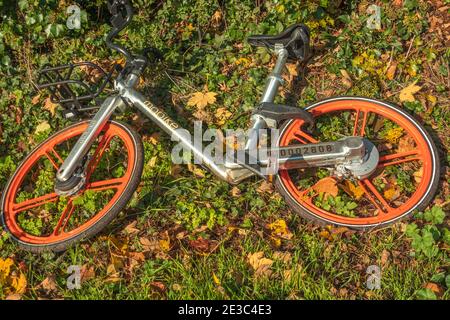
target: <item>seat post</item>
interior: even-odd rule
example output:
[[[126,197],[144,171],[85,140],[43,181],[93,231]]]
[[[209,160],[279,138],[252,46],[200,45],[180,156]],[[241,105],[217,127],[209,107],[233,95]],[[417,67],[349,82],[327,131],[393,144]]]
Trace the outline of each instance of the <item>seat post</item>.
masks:
[[[288,55],[287,51],[282,44],[275,44],[275,52],[277,56],[277,60],[272,73],[268,76],[266,84],[260,103],[273,103],[279,87],[283,82],[282,75],[283,69],[286,63]],[[259,130],[267,127],[266,120],[262,117],[256,114],[251,117],[251,125],[250,134],[244,149],[251,150],[255,150],[258,142],[258,136]]]
[[[277,60],[272,72],[268,77],[264,91],[260,102],[273,103],[276,95],[278,91],[279,86],[283,83],[282,74],[288,55],[287,51],[282,44],[275,44],[275,52],[277,56]]]

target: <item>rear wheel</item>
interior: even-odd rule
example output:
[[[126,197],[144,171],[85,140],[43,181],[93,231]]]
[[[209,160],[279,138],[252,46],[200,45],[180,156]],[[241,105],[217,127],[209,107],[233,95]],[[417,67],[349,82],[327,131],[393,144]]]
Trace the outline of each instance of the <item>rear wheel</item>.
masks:
[[[345,226],[356,229],[374,228],[390,224],[410,214],[415,210],[422,210],[429,204],[437,189],[439,181],[439,161],[436,147],[426,130],[411,116],[401,109],[391,104],[366,98],[344,97],[334,98],[319,102],[306,108],[316,119],[316,127],[310,135],[303,130],[304,122],[299,119],[291,120],[284,124],[281,130],[279,142],[280,146],[338,140],[346,136],[364,136],[374,143],[381,156],[376,170],[370,177],[360,180],[354,178],[338,179],[332,176],[332,171],[325,168],[316,168],[285,170],[280,170],[276,182],[277,188],[292,209],[304,217],[322,224],[331,224]]]
[[[94,143],[89,154],[86,172],[86,183],[80,191],[71,196],[60,196],[53,191],[56,172],[80,136],[88,127],[88,120],[73,125],[54,134],[34,149],[18,167],[6,186],[1,203],[1,215],[3,226],[20,246],[28,250],[36,252],[45,250],[62,251],[72,244],[86,238],[93,236],[103,228],[124,208],[139,184],[143,166],[143,147],[139,135],[127,125],[113,121],[107,123]]]

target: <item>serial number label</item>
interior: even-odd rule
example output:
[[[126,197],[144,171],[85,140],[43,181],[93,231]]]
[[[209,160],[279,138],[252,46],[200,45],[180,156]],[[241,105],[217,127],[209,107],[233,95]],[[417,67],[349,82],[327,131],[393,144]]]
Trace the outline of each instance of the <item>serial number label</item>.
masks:
[[[279,151],[280,156],[284,157],[289,156],[303,155],[310,154],[317,154],[334,152],[334,146],[331,144],[322,144],[324,145],[306,146],[298,146],[281,149]]]
[[[219,308],[215,307],[199,306],[190,306],[187,304],[184,306],[180,306],[178,312],[179,315],[192,315],[203,316],[207,318],[216,314],[225,315],[264,315],[268,315],[272,314],[272,309],[271,305],[267,304],[224,304]]]

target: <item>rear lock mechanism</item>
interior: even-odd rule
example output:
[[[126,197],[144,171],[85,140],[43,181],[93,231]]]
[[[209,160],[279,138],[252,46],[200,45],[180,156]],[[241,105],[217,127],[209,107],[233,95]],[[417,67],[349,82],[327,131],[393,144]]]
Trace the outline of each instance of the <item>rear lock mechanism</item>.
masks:
[[[261,159],[260,163],[265,166],[270,165],[271,159],[277,162],[279,169],[286,170],[299,168],[320,167],[334,167],[334,175],[340,178],[353,176],[360,180],[368,177],[376,170],[379,159],[379,154],[377,149],[373,143],[366,139],[361,137],[351,136],[353,137],[347,137],[337,141],[309,144],[299,144],[278,148],[275,150],[278,154],[267,159]]]

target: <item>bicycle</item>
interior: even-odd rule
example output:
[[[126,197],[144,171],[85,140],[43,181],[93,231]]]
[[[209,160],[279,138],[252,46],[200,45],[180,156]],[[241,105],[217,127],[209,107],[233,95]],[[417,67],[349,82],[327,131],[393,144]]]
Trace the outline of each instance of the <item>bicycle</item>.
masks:
[[[127,204],[140,183],[144,159],[142,141],[137,132],[127,124],[112,120],[113,111],[133,106],[167,133],[179,139],[194,155],[202,160],[202,164],[219,178],[231,184],[237,184],[250,177],[259,176],[265,179],[273,179],[276,188],[293,212],[319,224],[331,224],[359,230],[367,230],[389,225],[428,205],[438,188],[439,162],[437,150],[429,134],[413,117],[400,108],[390,103],[362,97],[335,97],[314,103],[303,109],[273,103],[282,81],[282,74],[288,60],[304,62],[310,54],[309,32],[306,26],[297,23],[276,36],[262,35],[247,38],[250,45],[268,47],[277,57],[274,68],[268,79],[259,105],[251,115],[251,133],[263,129],[279,129],[280,134],[275,147],[279,157],[266,159],[252,159],[249,151],[258,147],[258,137],[251,134],[244,148],[244,160],[235,157],[219,164],[180,134],[181,126],[166,113],[136,90],[137,83],[149,64],[151,54],[158,55],[153,48],[146,49],[142,54],[134,55],[113,40],[132,21],[133,9],[128,0],[110,0],[107,5],[111,14],[112,29],[106,39],[107,46],[123,55],[126,61],[125,67],[117,69],[118,77],[113,81],[113,74],[90,62],[45,68],[40,74],[39,89],[50,89],[52,100],[64,106],[64,117],[71,118],[90,110],[96,111],[92,119],[78,122],[50,136],[27,155],[6,184],[1,201],[1,218],[3,226],[20,247],[33,252],[48,250],[63,251],[73,244],[96,234],[112,221]],[[81,68],[89,68],[101,75],[95,87],[72,76]],[[405,186],[396,186],[391,178],[398,173],[412,173]],[[98,105],[89,107],[89,103],[98,101],[108,85],[112,85],[114,91]],[[274,164],[279,168],[275,174],[267,176],[260,172]],[[395,197],[386,195],[387,187],[394,185]],[[386,143],[385,139],[389,129],[397,133]],[[72,85],[83,88],[88,94],[80,94]],[[53,184],[45,184],[43,177],[51,177]],[[324,179],[328,185],[323,189]]]

